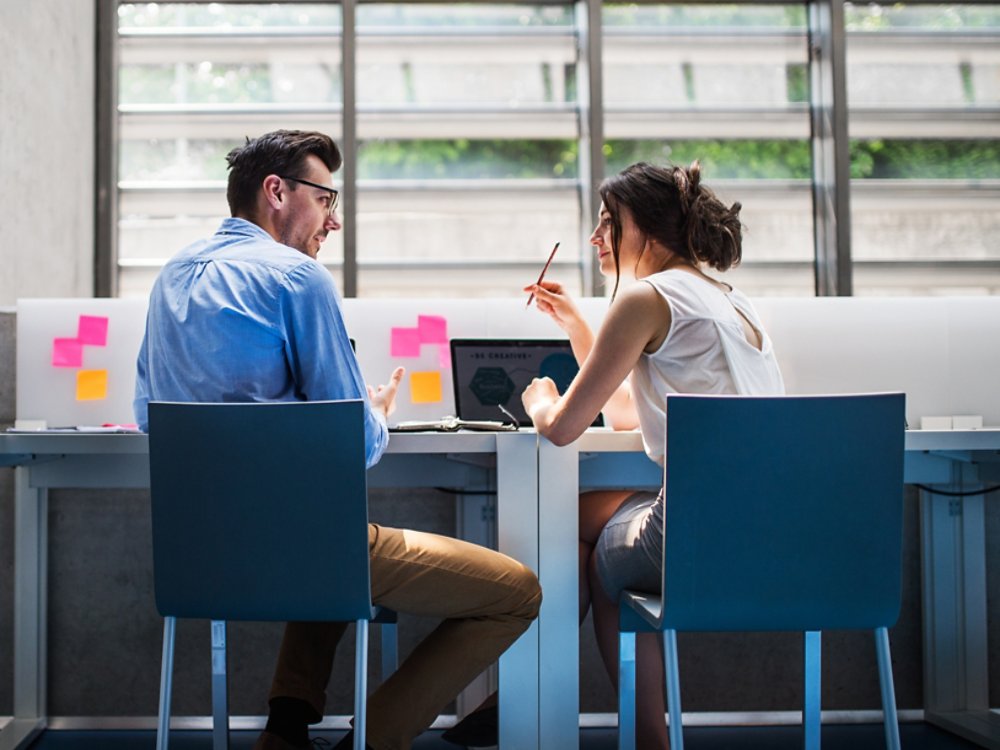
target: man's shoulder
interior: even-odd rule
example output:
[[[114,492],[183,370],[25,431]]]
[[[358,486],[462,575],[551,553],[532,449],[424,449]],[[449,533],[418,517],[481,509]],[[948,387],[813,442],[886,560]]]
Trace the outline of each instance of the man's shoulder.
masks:
[[[313,279],[322,282],[329,276],[324,266],[314,259],[262,233],[229,233],[221,231],[211,237],[196,241],[179,252],[168,262],[167,266],[207,263],[222,266],[251,268],[277,275],[306,281]]]

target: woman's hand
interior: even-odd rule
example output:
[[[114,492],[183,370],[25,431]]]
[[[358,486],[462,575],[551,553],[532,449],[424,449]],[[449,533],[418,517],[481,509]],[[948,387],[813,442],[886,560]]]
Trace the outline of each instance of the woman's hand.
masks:
[[[540,284],[529,285],[523,290],[535,294],[535,303],[539,310],[549,315],[569,337],[576,361],[582,366],[594,343],[594,333],[585,320],[573,299],[558,282],[545,281]]]
[[[523,291],[535,294],[535,303],[539,310],[553,318],[559,327],[572,336],[575,331],[586,324],[578,308],[572,298],[558,282],[544,281],[539,284],[533,284],[525,287]]]
[[[542,378],[534,378],[522,394],[522,403],[526,412],[538,429],[544,422],[544,413],[559,397],[559,392],[552,378],[544,377]]]

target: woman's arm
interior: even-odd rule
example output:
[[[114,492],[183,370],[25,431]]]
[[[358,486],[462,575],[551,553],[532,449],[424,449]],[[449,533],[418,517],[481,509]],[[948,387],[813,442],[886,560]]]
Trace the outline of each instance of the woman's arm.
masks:
[[[563,286],[556,282],[545,282],[541,284],[525,287],[525,291],[533,293],[539,310],[549,315],[569,337],[574,356],[581,368],[588,357],[593,347],[595,338],[593,331],[580,312],[572,297],[565,292]],[[615,390],[601,409],[611,427],[616,430],[630,430],[638,427],[638,417],[632,400],[630,386],[626,379]]]
[[[671,320],[669,307],[660,295],[648,284],[637,284],[621,293],[610,309],[578,374],[565,394],[560,397],[554,384],[549,378],[535,379],[521,397],[525,408],[540,433],[558,445],[564,445],[578,438],[617,391],[649,343],[654,340],[661,340],[669,329]]]

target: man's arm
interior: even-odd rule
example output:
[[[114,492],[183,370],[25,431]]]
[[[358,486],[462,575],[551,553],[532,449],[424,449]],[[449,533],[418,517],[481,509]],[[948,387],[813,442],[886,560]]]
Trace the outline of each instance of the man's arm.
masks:
[[[306,262],[288,276],[289,286],[282,312],[286,335],[286,356],[300,397],[308,401],[323,400],[361,399],[365,405],[366,460],[369,467],[377,462],[388,445],[389,434],[384,409],[373,407],[356,357],[351,346],[344,322],[339,297],[331,276],[318,262]]]

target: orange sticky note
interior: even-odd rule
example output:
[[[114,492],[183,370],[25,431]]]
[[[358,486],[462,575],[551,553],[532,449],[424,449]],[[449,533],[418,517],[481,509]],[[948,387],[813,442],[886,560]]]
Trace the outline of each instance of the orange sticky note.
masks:
[[[436,403],[442,401],[441,373],[437,371],[429,371],[425,372],[412,372],[410,378],[412,403]]]
[[[76,378],[76,398],[78,401],[93,400],[102,400],[107,398],[107,392],[108,370],[78,370]]]

